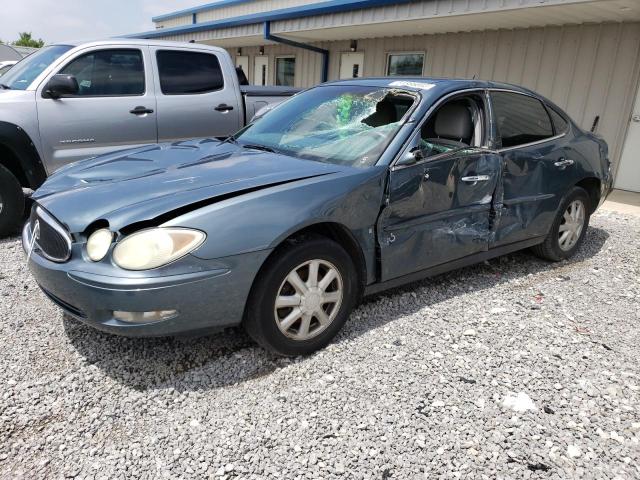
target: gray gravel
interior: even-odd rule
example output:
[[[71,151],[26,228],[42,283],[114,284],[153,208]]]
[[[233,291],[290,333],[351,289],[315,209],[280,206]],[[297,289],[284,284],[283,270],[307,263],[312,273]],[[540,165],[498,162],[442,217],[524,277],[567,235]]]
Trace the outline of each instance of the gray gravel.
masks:
[[[127,339],[105,335],[67,319],[38,291],[27,271],[17,238],[0,241],[0,477],[7,478],[114,478],[376,478],[381,479],[446,478],[640,478],[640,218],[602,212],[594,217],[582,252],[570,262],[549,265],[527,253],[518,253],[370,299],[356,311],[334,345],[310,357],[288,360],[270,357],[236,329],[200,339]]]

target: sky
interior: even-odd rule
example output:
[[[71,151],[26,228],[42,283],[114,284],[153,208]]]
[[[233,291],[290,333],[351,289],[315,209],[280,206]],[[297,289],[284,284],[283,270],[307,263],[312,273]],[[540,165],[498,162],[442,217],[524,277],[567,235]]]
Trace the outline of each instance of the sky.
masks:
[[[151,18],[158,15],[211,2],[210,0],[35,0],[0,0],[0,40],[7,42],[15,41],[23,31],[31,32],[35,38],[42,38],[47,44],[68,40],[88,40],[151,30],[154,28]]]

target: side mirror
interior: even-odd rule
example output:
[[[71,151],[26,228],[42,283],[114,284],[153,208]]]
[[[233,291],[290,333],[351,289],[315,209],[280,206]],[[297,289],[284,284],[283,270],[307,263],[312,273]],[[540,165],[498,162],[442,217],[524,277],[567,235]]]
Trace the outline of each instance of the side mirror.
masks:
[[[396,164],[398,166],[403,166],[412,165],[424,159],[424,153],[420,147],[417,146],[412,148],[405,153],[402,158],[400,158]]]
[[[58,74],[52,77],[45,88],[43,96],[47,98],[57,99],[66,95],[76,95],[79,91],[79,86],[77,80],[74,75]]]

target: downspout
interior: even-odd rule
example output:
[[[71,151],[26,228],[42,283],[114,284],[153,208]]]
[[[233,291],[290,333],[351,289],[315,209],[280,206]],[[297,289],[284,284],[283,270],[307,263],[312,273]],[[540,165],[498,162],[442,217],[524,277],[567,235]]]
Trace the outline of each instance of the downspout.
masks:
[[[264,39],[275,42],[292,46],[294,47],[312,51],[322,55],[322,67],[321,82],[323,83],[328,80],[329,56],[329,51],[315,46],[298,42],[284,38],[272,35],[270,31],[270,21],[264,21]]]

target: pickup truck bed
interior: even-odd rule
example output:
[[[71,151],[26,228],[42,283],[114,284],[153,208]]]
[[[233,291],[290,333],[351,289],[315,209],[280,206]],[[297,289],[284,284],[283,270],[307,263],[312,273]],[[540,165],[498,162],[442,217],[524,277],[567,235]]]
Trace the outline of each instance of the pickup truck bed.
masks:
[[[240,85],[240,91],[245,101],[245,124],[249,122],[258,111],[269,104],[276,104],[284,100],[282,97],[289,97],[294,95],[302,89],[291,88],[293,87],[267,86]]]

